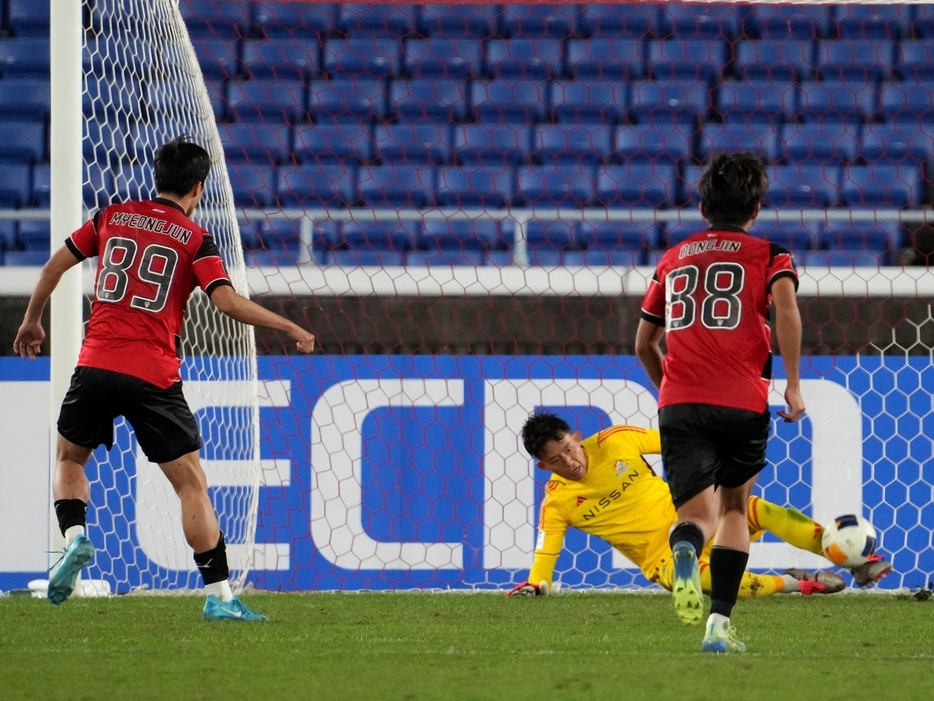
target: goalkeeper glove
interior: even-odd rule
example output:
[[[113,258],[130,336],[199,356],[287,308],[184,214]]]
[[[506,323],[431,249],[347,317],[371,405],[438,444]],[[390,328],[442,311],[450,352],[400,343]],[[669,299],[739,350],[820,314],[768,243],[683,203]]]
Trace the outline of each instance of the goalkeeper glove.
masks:
[[[537,597],[546,596],[550,593],[557,593],[560,588],[560,584],[556,583],[552,585],[545,581],[541,581],[537,586],[527,581],[521,583],[508,592],[507,597]]]

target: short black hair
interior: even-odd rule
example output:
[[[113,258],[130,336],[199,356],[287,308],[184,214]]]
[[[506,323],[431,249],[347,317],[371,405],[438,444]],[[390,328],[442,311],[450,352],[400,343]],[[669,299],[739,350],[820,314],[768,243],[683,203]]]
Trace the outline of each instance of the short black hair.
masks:
[[[765,169],[760,159],[747,150],[733,153],[720,153],[714,156],[699,182],[698,189],[706,217],[711,226],[725,225],[742,226],[752,219],[756,206],[761,203],[768,189],[768,180]]]
[[[544,412],[531,415],[522,428],[522,439],[525,450],[533,457],[539,458],[544,446],[550,441],[561,441],[564,436],[571,433],[571,429],[568,423],[556,415]]]
[[[188,140],[186,136],[182,135],[163,145],[156,152],[154,169],[157,192],[174,194],[180,196],[187,195],[197,183],[204,183],[210,171],[211,165],[210,156],[204,148]]]

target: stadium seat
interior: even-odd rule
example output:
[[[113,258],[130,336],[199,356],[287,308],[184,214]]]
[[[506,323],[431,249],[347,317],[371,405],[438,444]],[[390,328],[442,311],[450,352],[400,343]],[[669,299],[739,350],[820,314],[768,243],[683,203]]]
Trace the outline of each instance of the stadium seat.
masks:
[[[835,122],[823,123],[817,122],[805,124],[786,124],[781,131],[785,147],[785,156],[790,162],[831,163],[851,162],[858,156],[858,132],[856,127],[850,124]]]
[[[338,250],[329,252],[325,256],[325,265],[334,265],[344,267],[366,266],[371,267],[395,267],[404,265],[405,259],[403,254],[393,251],[357,250]]]
[[[798,256],[812,249],[816,248],[818,235],[823,228],[823,224],[819,222],[783,221],[764,221],[761,217],[754,222],[750,234],[781,246]]]
[[[309,108],[316,121],[345,121],[351,119],[381,119],[386,117],[386,101],[382,81],[366,78],[341,78],[328,81],[312,81],[309,85]]]
[[[483,70],[483,49],[481,41],[477,39],[462,38],[454,39],[442,36],[425,39],[409,39],[405,44],[404,73],[410,77],[425,78],[446,78],[463,80],[480,76]]]
[[[238,120],[278,123],[290,123],[306,117],[304,82],[297,80],[276,80],[264,79],[230,83],[228,89],[228,108],[232,116]]]
[[[681,243],[685,240],[695,235],[706,231],[710,228],[705,221],[697,220],[673,222],[667,226],[666,236],[667,246],[675,246]]]
[[[5,266],[43,266],[50,259],[50,250],[34,250],[30,251],[20,250],[10,250],[3,253],[3,262]]]
[[[920,122],[912,119],[903,121],[901,120],[886,124],[870,124],[864,127],[859,147],[859,154],[869,162],[882,159],[892,161],[907,159],[926,160],[934,157],[934,124]]]
[[[318,163],[337,162],[351,164],[371,162],[375,156],[371,127],[358,121],[338,121],[331,123],[324,123],[311,125],[303,124],[295,127],[293,154],[299,163]]]
[[[275,194],[277,190],[277,175],[276,168],[269,165],[237,164],[228,164],[228,170],[234,199],[236,206],[259,207],[266,207],[275,204]]]
[[[111,163],[126,157],[130,150],[127,140],[131,133],[130,128],[127,124],[119,121],[112,123],[102,122],[93,120],[83,120],[83,154],[87,162]]]
[[[420,208],[433,206],[435,182],[435,169],[427,166],[393,165],[363,167],[359,169],[357,182],[361,200],[365,206],[380,207],[407,207]]]
[[[84,184],[82,192],[85,208],[92,212],[109,205],[114,194],[113,177],[111,173],[111,167],[107,165],[85,164],[83,180]],[[50,166],[46,164],[41,164],[33,167],[32,188],[32,199],[40,208],[49,208],[51,197],[51,177]]]
[[[777,40],[764,39],[756,41],[740,41],[736,47],[736,70],[742,80],[753,80],[793,82],[814,79],[813,54],[814,42],[791,39]]]
[[[934,120],[934,80],[912,80],[897,83],[883,84],[880,89],[880,111],[888,120],[901,121],[909,118],[928,121]]]
[[[415,247],[421,227],[421,223],[416,221],[402,221],[343,222],[338,231],[338,238],[334,243],[334,248],[339,249],[389,251],[404,253]]]
[[[909,17],[910,5],[842,5],[836,8],[835,21],[839,35],[843,39],[865,39],[877,41],[886,40],[897,40],[909,35]]]
[[[184,20],[189,34],[193,37],[218,38],[240,38],[246,35],[251,22],[251,4],[228,0],[180,0],[179,9]]]
[[[529,39],[524,37],[514,39],[492,39],[487,44],[487,65],[490,76],[494,78],[535,80],[544,80],[561,77],[565,72],[561,40],[550,38]]]
[[[458,162],[465,165],[485,164],[516,165],[529,161],[533,129],[531,127],[509,124],[478,124],[476,125],[454,126],[453,135],[454,153]]]
[[[623,119],[630,104],[629,84],[624,81],[600,81],[576,80],[567,82],[555,82],[552,86],[552,101],[555,120],[560,123],[583,123],[598,122],[608,124],[613,124]]]
[[[25,250],[41,250],[49,253],[51,242],[51,225],[49,221],[24,220],[20,222],[18,230],[17,240]]]
[[[336,19],[335,15],[336,9],[334,3],[310,3],[276,2],[256,2],[253,13],[254,24],[261,35],[268,38],[297,36],[302,35],[306,36],[310,33],[322,34],[330,31],[335,27]]]
[[[708,84],[720,78],[723,68],[727,61],[727,48],[725,42],[695,39],[687,40],[649,41],[648,46],[648,56],[647,61],[649,73],[655,80],[698,81]]]
[[[416,18],[419,10],[417,5],[371,4],[339,3],[337,17],[337,29],[342,32],[388,33],[399,35],[404,35],[414,31]]]
[[[855,221],[851,222],[841,221],[829,221],[817,236],[818,248],[823,249],[855,251],[865,250],[883,256],[898,250],[904,244],[901,226],[898,221]]]
[[[7,0],[8,23],[17,36],[36,36],[48,38],[50,31],[51,3],[39,2],[32,0]]]
[[[924,80],[930,81],[934,78],[934,40],[923,40],[902,42],[899,46],[899,55],[895,73],[896,79],[909,81]]]
[[[800,88],[799,118],[804,122],[822,121],[826,123],[833,121],[854,124],[862,123],[874,113],[876,89],[873,83],[829,80],[818,82],[804,82]]]
[[[767,162],[777,162],[782,156],[783,141],[779,138],[778,129],[769,123],[728,123],[726,124],[706,124],[700,138],[697,154],[698,159],[705,161],[711,154],[723,151],[749,150]]]
[[[853,207],[903,207],[916,205],[920,202],[922,182],[918,164],[904,162],[900,163],[876,162],[868,165],[849,167],[843,174],[841,189],[841,201],[844,206]]]
[[[48,78],[50,70],[50,51],[48,38],[28,37],[26,38],[8,38],[0,39],[0,73],[5,78]]]
[[[830,37],[835,30],[831,17],[834,8],[829,5],[812,5],[808,4],[780,5],[755,4],[749,8],[749,13],[744,20],[744,34],[750,38],[758,38],[811,40]]]
[[[431,164],[440,165],[449,163],[452,159],[450,125],[442,123],[398,123],[400,124],[377,125],[374,138],[377,157],[387,164],[403,162],[415,165]]]
[[[838,200],[838,193],[842,168],[835,165],[828,166],[806,163],[781,166],[768,167],[769,188],[766,195],[766,203],[771,207],[826,207],[835,205]]]
[[[45,126],[40,122],[6,121],[0,121],[0,132],[3,136],[0,142],[0,162],[9,163],[27,163],[43,160],[45,155]]]
[[[595,267],[609,266],[614,267],[635,267],[642,264],[644,256],[642,251],[611,250],[588,250],[584,251],[566,251],[561,254],[561,264],[566,267],[576,267],[580,266]]]
[[[662,7],[659,23],[660,33],[664,36],[672,35],[676,38],[696,38],[712,40],[719,39],[733,40],[740,35],[740,16],[736,6],[729,3],[707,4],[666,3]]]
[[[915,15],[912,21],[912,28],[917,38],[923,39],[934,38],[934,6],[926,4],[922,4],[914,6]]]
[[[621,36],[640,38],[650,34],[658,35],[660,31],[660,5],[653,4],[620,5],[616,4],[583,4],[579,20],[579,33],[589,36]]]
[[[707,84],[680,80],[671,82],[637,81],[632,84],[632,105],[629,114],[638,122],[675,122],[693,124],[705,116],[709,108],[710,93]]]
[[[17,222],[13,220],[0,220],[0,256],[2,256],[2,251],[13,249],[17,244],[17,239],[16,235],[17,227]]]
[[[453,219],[451,220],[433,220],[425,221],[418,238],[418,248],[423,250],[486,251],[506,248],[509,243],[500,232],[499,224],[489,220],[473,220]]]
[[[200,39],[192,42],[203,76],[210,79],[233,79],[239,74],[238,40],[232,39]]]
[[[605,206],[616,208],[629,207],[644,208],[648,207],[657,208],[669,206],[674,203],[676,186],[676,166],[666,164],[630,163],[630,164],[601,167],[597,171],[597,199]]]
[[[344,39],[328,39],[325,43],[323,53],[323,70],[331,76],[340,75],[354,75],[381,78],[400,72],[402,49],[400,40],[396,37],[388,37],[383,35],[357,34]]]
[[[746,125],[765,124],[776,126],[785,121],[792,120],[797,108],[797,89],[794,83],[755,80],[735,83],[722,83],[717,94],[717,110],[727,124],[742,124]]]
[[[541,221],[536,219],[528,222],[525,228],[525,239],[529,253],[549,250],[556,251],[566,250],[575,247],[575,232],[577,227],[575,223],[564,221]]]
[[[494,5],[425,5],[417,19],[417,34],[430,37],[440,35],[452,38],[467,37],[484,39],[494,33],[496,26],[498,7]]]
[[[663,124],[642,124],[630,126],[618,126],[616,133],[616,146],[613,157],[626,161],[650,161],[656,163],[675,163],[689,156],[694,138],[694,130],[687,128],[682,124]]]
[[[490,81],[471,81],[470,102],[480,123],[529,123],[545,121],[549,101],[549,83],[545,82],[494,80]]]
[[[309,207],[350,206],[358,200],[355,185],[356,166],[337,164],[306,164],[298,166],[287,166],[280,168],[277,189],[278,202],[284,207],[299,206]]]
[[[637,80],[646,77],[646,67],[644,59],[642,42],[636,39],[624,38],[594,37],[588,40],[572,39],[567,44],[568,55],[567,64],[568,73],[574,78],[592,80]]]
[[[661,243],[659,226],[655,224],[642,224],[618,221],[586,221],[579,223],[575,239],[577,244],[584,249],[591,250],[611,251],[622,250],[630,252],[636,252],[659,247]]]
[[[117,201],[138,200],[145,200],[154,197],[156,193],[153,171],[151,167],[136,164],[120,163],[113,175],[113,196]]]
[[[594,198],[594,174],[593,167],[582,163],[556,163],[535,167],[520,167],[516,173],[517,186],[513,204],[518,206],[561,207],[566,206],[583,207],[591,203]]]
[[[549,36],[561,39],[567,37],[575,26],[577,9],[574,5],[548,4],[537,5],[526,4],[504,5],[499,20],[499,34],[508,37],[520,36],[532,38],[536,37]]]
[[[683,179],[683,201],[690,205],[696,205],[700,200],[698,189],[699,181],[705,169],[701,166],[689,165],[684,168]]]
[[[857,39],[822,42],[818,43],[815,64],[818,75],[821,80],[876,82],[889,79],[896,62],[897,52],[896,45],[891,42]]]
[[[479,207],[500,208],[513,198],[515,189],[513,171],[508,168],[496,168],[489,165],[474,165],[468,166],[439,168],[436,199],[439,207],[453,207],[466,208]]]
[[[613,135],[612,128],[604,125],[596,124],[576,125],[559,124],[555,125],[541,125],[535,130],[532,157],[539,163],[573,162],[593,165],[605,161],[613,150]]]
[[[835,250],[822,250],[820,251],[809,251],[803,254],[801,262],[804,268],[830,267],[880,267],[881,261],[880,256],[869,251]]]
[[[511,251],[492,251],[487,253],[484,259],[484,265],[492,267],[502,267],[514,265],[514,253]]]
[[[287,37],[269,39],[249,40],[243,43],[243,63],[245,71],[249,77],[256,79],[308,80],[316,77],[318,70],[318,56],[320,48],[318,39],[295,39]]]
[[[416,251],[406,254],[404,265],[409,266],[482,266],[486,255],[483,251],[467,250],[446,250]]]
[[[0,163],[0,206],[11,208],[17,208],[27,203],[30,198],[30,166],[26,164],[18,164]]]
[[[285,248],[249,249],[244,251],[244,261],[247,266],[256,267],[290,267],[298,265],[301,261],[299,249],[294,247],[284,247]]]
[[[461,122],[466,118],[467,108],[465,89],[465,82],[460,80],[415,78],[407,81],[392,80],[390,84],[389,101],[399,119],[407,121]]]
[[[562,255],[565,252],[549,248],[534,250],[528,250],[529,265],[551,268],[556,268],[562,266]]]
[[[284,163],[291,153],[291,129],[288,125],[274,124],[250,124],[238,122],[217,125],[226,161],[234,163],[240,163],[252,161],[260,163]]]

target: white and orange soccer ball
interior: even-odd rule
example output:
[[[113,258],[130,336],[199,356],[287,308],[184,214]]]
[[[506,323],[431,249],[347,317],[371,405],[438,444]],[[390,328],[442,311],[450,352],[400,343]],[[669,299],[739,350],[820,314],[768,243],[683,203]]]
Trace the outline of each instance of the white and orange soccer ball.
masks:
[[[877,539],[875,529],[869,521],[861,516],[853,514],[847,514],[835,518],[832,523],[825,526],[822,538],[822,547],[825,557],[836,565],[846,568],[854,568],[866,563],[875,551]]]

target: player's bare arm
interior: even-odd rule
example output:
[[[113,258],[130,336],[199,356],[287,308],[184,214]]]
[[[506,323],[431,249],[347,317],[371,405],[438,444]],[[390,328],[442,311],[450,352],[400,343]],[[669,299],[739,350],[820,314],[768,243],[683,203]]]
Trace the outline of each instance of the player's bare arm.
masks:
[[[664,372],[663,367],[664,355],[661,349],[660,343],[665,331],[663,327],[641,319],[638,325],[635,342],[635,352],[653,383],[660,388]]]
[[[41,324],[41,317],[51,296],[65,272],[80,262],[66,246],[62,246],[43,267],[38,283],[31,297],[22,323],[13,344],[14,352],[24,358],[34,359],[41,351],[41,345],[46,335]]]
[[[305,353],[310,353],[314,350],[315,336],[289,320],[240,295],[230,285],[222,285],[213,290],[210,297],[211,301],[221,312],[238,321],[255,326],[262,326],[285,332],[296,342],[296,346],[299,351]]]
[[[800,388],[800,354],[802,334],[802,327],[799,309],[797,304],[794,281],[788,277],[776,279],[772,286],[773,304],[775,311],[775,328],[778,345],[786,372],[787,384],[784,397],[789,409],[778,411],[779,415],[787,422],[794,422],[801,418],[806,408]]]

